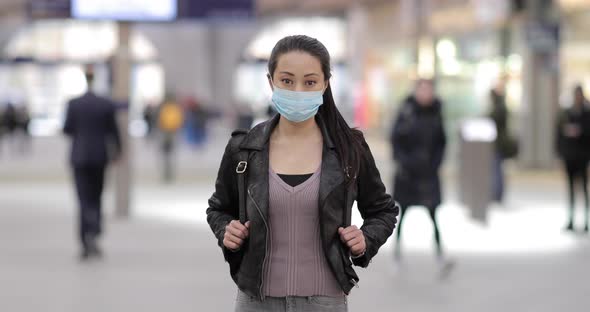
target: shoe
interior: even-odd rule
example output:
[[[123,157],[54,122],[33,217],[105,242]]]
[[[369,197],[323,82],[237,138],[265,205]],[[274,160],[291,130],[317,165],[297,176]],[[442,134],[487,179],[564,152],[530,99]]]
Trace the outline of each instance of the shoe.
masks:
[[[446,280],[450,275],[454,269],[456,265],[455,261],[451,259],[445,259],[441,257],[436,261],[438,262],[439,270],[439,278],[442,282],[442,280]]]
[[[83,248],[83,249],[79,256],[79,260],[82,262],[86,262],[87,261],[91,258],[91,254],[88,249],[89,248]]]
[[[102,250],[97,246],[95,245],[90,252],[90,256],[96,258],[102,258],[103,256]]]
[[[102,251],[96,242],[96,240],[93,240],[89,247],[89,252],[91,257],[98,258],[102,258],[103,254],[102,255]]]
[[[569,222],[571,223],[568,223],[564,229],[564,231],[566,231],[573,232],[574,230],[573,222]]]
[[[102,252],[98,245],[97,241],[96,236],[90,236],[87,240],[87,249],[89,256],[89,257],[98,258],[102,258]]]

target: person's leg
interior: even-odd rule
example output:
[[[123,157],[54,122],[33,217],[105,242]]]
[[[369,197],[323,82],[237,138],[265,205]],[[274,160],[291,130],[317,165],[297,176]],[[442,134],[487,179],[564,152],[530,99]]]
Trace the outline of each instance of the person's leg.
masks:
[[[93,176],[95,183],[96,183],[93,196],[94,196],[95,206],[96,212],[95,227],[95,231],[96,236],[100,236],[102,232],[102,195],[104,188],[105,166],[100,166],[96,168],[95,167]]]
[[[172,152],[170,151],[166,151],[164,157],[164,181],[167,182],[171,182],[172,180]]]
[[[173,177],[172,159],[173,155],[173,138],[171,134],[167,133],[164,136],[163,150],[162,148],[163,154],[163,181],[168,183],[172,181]]]
[[[585,210],[585,222],[584,231],[587,232],[590,230],[589,228],[590,208],[590,200],[588,192],[588,162],[584,162],[584,163],[581,169],[582,184],[584,197]]]
[[[102,252],[98,246],[97,240],[101,233],[102,228],[101,223],[101,201],[104,179],[104,166],[97,166],[89,169],[90,190],[89,199],[91,203],[88,210],[87,219],[89,229],[87,235],[88,246],[91,256],[101,256]]]
[[[169,157],[168,162],[169,170],[168,168],[169,175],[168,179],[171,183],[175,178],[176,174],[175,169],[175,165],[176,141],[175,143],[176,137],[172,135]]]
[[[401,210],[399,218],[399,221],[397,226],[396,241],[394,252],[395,259],[399,260],[401,257],[401,238],[403,221],[407,210],[407,206],[405,205],[401,205]]]
[[[88,221],[91,202],[89,199],[90,197],[90,185],[86,168],[73,168],[74,177],[78,201],[79,212],[78,225],[78,232],[79,238],[83,251],[83,257],[87,256],[88,248],[88,242],[87,237],[91,227]]]
[[[443,254],[442,245],[441,241],[439,228],[438,223],[436,217],[436,207],[428,207],[430,217],[433,224],[434,232],[434,238],[435,242],[436,254],[438,258],[442,258]]]
[[[440,230],[436,216],[437,207],[426,207],[429,209],[429,213],[431,220],[433,224],[433,231],[435,243],[436,253],[436,259],[440,270],[439,275],[439,279],[443,280],[447,279],[453,270],[455,266],[455,262],[451,259],[447,259],[443,251],[442,242],[440,232]]]
[[[505,190],[505,177],[503,163],[504,161],[501,155],[497,154],[496,156],[497,168],[498,179],[497,192],[497,198],[499,203],[503,203]]]
[[[571,231],[573,230],[574,218],[575,194],[574,185],[575,187],[575,165],[570,161],[566,161],[565,164],[566,172],[568,181],[569,199],[569,220],[565,228],[566,230]]]
[[[493,159],[492,168],[492,199],[497,202],[500,203],[502,199],[501,197],[502,195],[502,171],[500,157],[496,154]]]

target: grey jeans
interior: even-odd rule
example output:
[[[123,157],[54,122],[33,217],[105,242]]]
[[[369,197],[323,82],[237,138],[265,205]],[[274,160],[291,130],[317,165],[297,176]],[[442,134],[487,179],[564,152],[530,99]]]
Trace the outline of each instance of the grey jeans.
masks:
[[[235,312],[264,312],[268,311],[277,312],[348,312],[348,305],[346,296],[338,297],[313,296],[309,297],[266,297],[263,302],[258,298],[249,296],[238,289]]]

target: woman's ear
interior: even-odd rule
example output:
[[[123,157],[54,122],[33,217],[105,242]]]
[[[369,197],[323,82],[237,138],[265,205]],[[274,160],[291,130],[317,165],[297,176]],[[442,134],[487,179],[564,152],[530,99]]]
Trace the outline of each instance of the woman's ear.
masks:
[[[267,77],[269,85],[272,91],[274,91],[274,84],[273,86],[272,78],[270,74],[267,74]]]
[[[325,82],[325,86],[323,90],[323,93],[326,93],[324,92],[328,89],[329,85],[330,87],[329,82],[330,84],[329,80],[326,80]]]

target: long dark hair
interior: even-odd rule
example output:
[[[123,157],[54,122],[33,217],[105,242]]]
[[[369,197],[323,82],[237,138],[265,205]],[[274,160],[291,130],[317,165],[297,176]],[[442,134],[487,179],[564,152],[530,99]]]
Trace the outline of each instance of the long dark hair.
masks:
[[[342,168],[345,171],[348,184],[352,183],[358,175],[360,168],[360,161],[363,150],[362,142],[364,141],[363,134],[360,130],[356,129],[350,128],[336,106],[334,100],[330,85],[329,84],[323,95],[323,103],[318,112],[326,126],[327,131],[334,143]],[[278,41],[272,51],[268,64],[269,75],[273,76],[276,69],[279,57],[284,54],[293,51],[298,51],[305,52],[315,57],[320,61],[325,80],[328,81],[331,77],[330,55],[325,46],[317,39],[301,35],[289,36]]]

